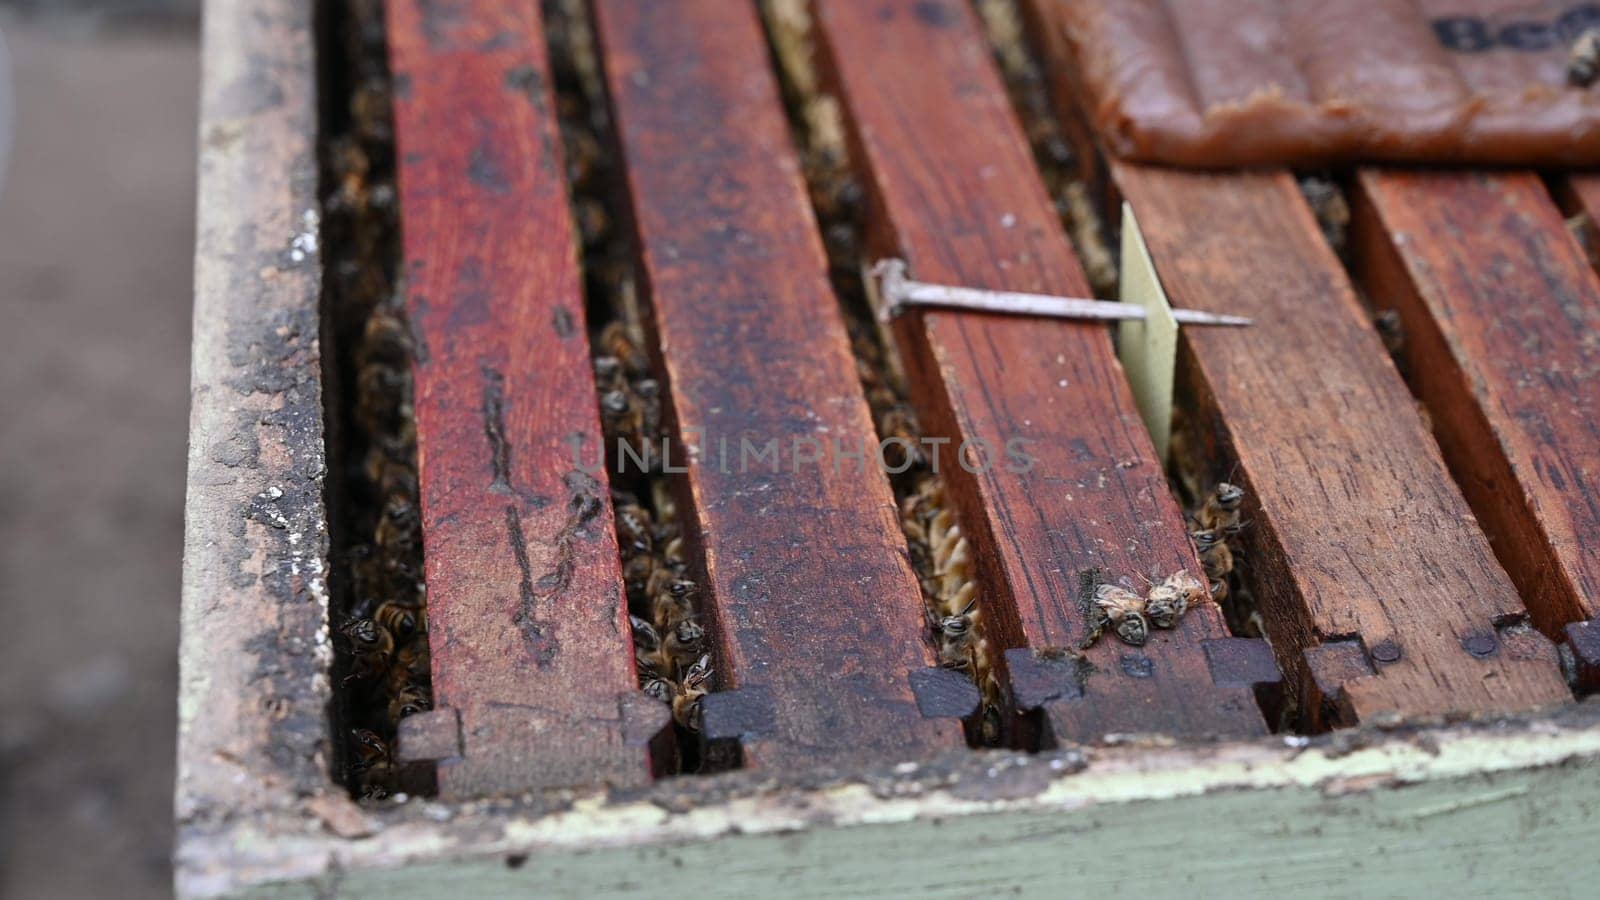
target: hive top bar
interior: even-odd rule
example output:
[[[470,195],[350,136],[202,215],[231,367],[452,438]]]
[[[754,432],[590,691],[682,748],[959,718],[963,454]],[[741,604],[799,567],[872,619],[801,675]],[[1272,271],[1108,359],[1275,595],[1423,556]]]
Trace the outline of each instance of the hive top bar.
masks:
[[[1600,78],[1587,87],[1573,83],[1574,45],[1590,43],[1600,73],[1600,32],[1585,38],[1587,29],[1600,29],[1600,3],[1565,0],[1060,0],[1060,15],[1049,17],[1073,51],[1075,89],[1088,98],[1085,108],[1108,151],[1130,159],[1195,167],[1327,163],[1369,160],[1537,166],[1600,165]]]

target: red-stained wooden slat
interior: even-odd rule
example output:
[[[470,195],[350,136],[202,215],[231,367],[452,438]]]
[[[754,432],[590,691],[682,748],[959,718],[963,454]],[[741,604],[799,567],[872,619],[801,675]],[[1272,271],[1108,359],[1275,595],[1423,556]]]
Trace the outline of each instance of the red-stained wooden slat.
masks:
[[[1257,324],[1245,332],[1186,329],[1180,345],[1179,403],[1205,461],[1242,483],[1252,498],[1243,564],[1281,664],[1299,679],[1303,708],[1316,725],[1326,703],[1339,721],[1367,720],[1378,714],[1473,714],[1525,709],[1570,701],[1551,643],[1530,630],[1506,627],[1526,619],[1526,611],[1414,409],[1413,400],[1370,325],[1346,275],[1288,172],[1188,173],[1111,161],[1109,185],[1133,206],[1172,304],[1249,315]],[[1075,118],[1072,49],[1050,0],[1024,2],[1065,118]],[[1085,157],[1099,153],[1093,143],[1082,143]]]
[[[996,463],[983,472],[969,472],[947,447],[941,462],[976,550],[993,639],[1005,647],[1074,648],[1084,636],[1082,580],[1095,571],[1113,578],[1162,577],[1180,569],[1202,572],[1103,325],[930,311],[900,318],[894,331],[923,421],[933,433],[987,444]],[[1085,296],[1090,290],[1044,189],[974,14],[962,0],[820,0],[815,4],[826,69],[848,110],[856,163],[872,199],[871,242],[876,254],[903,256],[918,280]],[[1188,612],[1177,630],[1155,632],[1141,650],[1107,635],[1087,651],[1093,669],[1077,698],[1047,703],[1048,740],[1090,742],[1114,732],[1238,736],[1266,731],[1248,687],[1212,683],[1202,642],[1228,635],[1218,608],[1208,604]],[[1033,459],[1031,466],[1012,465],[1002,449],[1015,438]],[[1043,695],[1018,681],[1018,695]]]
[[[707,733],[742,736],[746,767],[777,768],[846,761],[909,759],[964,742],[959,721],[923,719],[907,676],[931,664],[921,604],[887,478],[876,468],[874,427],[858,382],[844,324],[827,280],[825,256],[803,184],[753,4],[712,1],[598,0],[597,26],[623,154],[645,284],[680,438],[701,448],[688,463],[685,516],[705,555],[708,616],[725,691],[706,698]],[[743,456],[743,441],[758,449],[777,441],[776,462]],[[865,461],[834,458],[835,441],[868,452]]]
[[[1554,638],[1568,622],[1600,616],[1600,283],[1539,177],[1530,173],[1430,173],[1372,170],[1359,175],[1353,234],[1357,263],[1375,305],[1399,312],[1405,336],[1402,350],[1413,387],[1427,405],[1444,451],[1500,558],[1520,588],[1540,629]]]
[[[600,433],[577,266],[537,4],[516,0],[392,0],[388,3],[391,59],[395,74],[400,199],[409,311],[417,334],[416,407],[435,710],[403,721],[401,751],[439,757],[439,792],[450,799],[545,787],[643,783],[651,774],[647,750],[624,736],[626,709],[660,725],[660,704],[638,704],[632,650],[607,489],[577,464],[596,457]]]

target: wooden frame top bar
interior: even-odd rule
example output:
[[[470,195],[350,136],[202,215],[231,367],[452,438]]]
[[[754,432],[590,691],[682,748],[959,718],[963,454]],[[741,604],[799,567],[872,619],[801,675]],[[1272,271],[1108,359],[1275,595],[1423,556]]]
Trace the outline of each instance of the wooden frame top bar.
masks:
[[[622,149],[649,302],[681,439],[698,446],[689,459],[684,514],[705,552],[708,596],[705,604],[726,690],[706,697],[706,732],[716,739],[720,721],[736,722],[746,767],[785,768],[856,759],[896,762],[964,744],[960,722],[923,719],[908,676],[932,663],[919,588],[910,565],[888,480],[878,467],[876,433],[856,373],[844,323],[825,273],[827,266],[753,5],[710,1],[598,0],[597,23]],[[776,458],[751,460],[744,443],[759,450],[773,442]],[[836,455],[840,444],[865,455],[855,460]]]
[[[1104,325],[932,310],[898,317],[894,330],[924,425],[934,434],[986,443],[996,464],[975,474],[948,451],[942,463],[963,521],[971,525],[994,640],[1006,647],[1076,648],[1086,635],[1082,596],[1086,578],[1160,579],[1179,570],[1202,572]],[[916,280],[1084,297],[1090,290],[1047,195],[973,12],[960,0],[818,0],[817,22],[830,76],[848,111],[855,161],[871,200],[871,246],[876,257],[902,256]],[[1050,740],[1093,742],[1113,732],[1163,733],[1183,736],[1259,734],[1266,728],[1248,688],[1213,684],[1202,647],[1206,640],[1228,636],[1219,609],[1207,603],[1189,612],[1174,631],[1154,631],[1143,649],[1124,645],[1108,634],[1086,652],[1094,669],[1076,698],[1048,704]],[[1012,466],[1007,443],[1016,439],[1033,464]]]
[[[637,738],[666,724],[660,704],[640,704],[608,490],[603,479],[581,468],[598,453],[601,438],[577,262],[541,24],[534,4],[512,0],[470,0],[447,8],[420,0],[389,0],[390,55],[396,76],[396,126],[408,308],[417,334],[416,413],[435,710],[405,720],[401,737],[439,754],[439,793],[451,798],[593,784],[636,785],[650,780],[650,754]]]
[[[1447,457],[1541,630],[1555,639],[1568,623],[1600,617],[1600,282],[1539,177],[1532,173],[1454,173],[1366,170],[1358,175],[1355,245],[1373,303],[1399,311],[1405,337],[1402,351],[1413,386],[1428,405]]]

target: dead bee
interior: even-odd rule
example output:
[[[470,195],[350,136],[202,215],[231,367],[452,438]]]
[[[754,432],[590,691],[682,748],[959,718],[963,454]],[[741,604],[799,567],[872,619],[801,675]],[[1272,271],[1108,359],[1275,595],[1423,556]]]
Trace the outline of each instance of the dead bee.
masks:
[[[1242,489],[1228,482],[1219,482],[1207,497],[1201,508],[1198,519],[1202,527],[1228,535],[1237,533],[1242,527],[1239,514],[1244,494]]]
[[[1586,88],[1593,84],[1600,72],[1600,27],[1587,29],[1573,42],[1568,59],[1566,72],[1568,81],[1573,86]]]
[[[403,642],[426,630],[426,622],[425,613],[422,609],[410,607],[391,600],[379,606],[373,615],[373,619],[393,635],[396,640]]]
[[[1204,596],[1204,586],[1197,578],[1185,571],[1179,571],[1169,576],[1159,584],[1152,586],[1146,595],[1145,614],[1151,626],[1160,629],[1174,628],[1177,622],[1198,599]]]
[[[1115,584],[1103,583],[1095,589],[1092,617],[1096,619],[1090,632],[1096,639],[1106,626],[1110,625],[1119,639],[1133,646],[1143,646],[1148,638],[1149,625],[1145,615],[1145,600],[1137,594]]]

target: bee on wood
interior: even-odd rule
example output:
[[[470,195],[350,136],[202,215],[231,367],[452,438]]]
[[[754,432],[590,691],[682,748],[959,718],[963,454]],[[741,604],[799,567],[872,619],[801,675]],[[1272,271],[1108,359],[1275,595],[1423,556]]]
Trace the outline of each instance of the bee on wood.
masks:
[[[1593,84],[1600,73],[1600,28],[1589,28],[1577,37],[1571,48],[1567,65],[1567,78],[1570,85],[1585,88]]]
[[[1404,333],[1403,322],[1397,310],[1390,309],[1381,311],[1375,314],[1372,319],[1374,327],[1381,339],[1386,350],[1391,357],[1398,357],[1404,349]]]
[[[642,653],[648,653],[654,651],[660,647],[661,641],[659,633],[652,623],[634,615],[630,615],[631,636],[636,650]]]
[[[1168,576],[1162,583],[1150,587],[1146,595],[1145,614],[1151,626],[1160,629],[1172,629],[1182,616],[1205,595],[1205,587],[1197,578],[1185,571],[1180,571]]]
[[[1095,590],[1091,612],[1090,628],[1084,647],[1092,644],[1108,625],[1122,642],[1134,646],[1143,646],[1148,638],[1149,624],[1145,616],[1145,600],[1136,593],[1114,584],[1102,583]]]
[[[1202,528],[1213,530],[1224,535],[1237,534],[1242,528],[1239,514],[1244,494],[1243,489],[1226,481],[1217,484],[1204,502],[1197,518]]]

